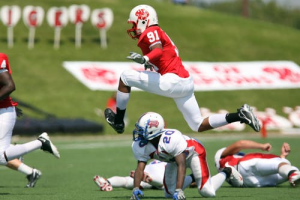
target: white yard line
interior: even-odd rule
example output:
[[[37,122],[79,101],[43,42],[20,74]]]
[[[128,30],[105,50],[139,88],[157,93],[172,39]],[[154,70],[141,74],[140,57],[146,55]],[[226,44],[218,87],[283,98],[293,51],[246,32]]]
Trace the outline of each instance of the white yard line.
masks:
[[[56,135],[52,136],[49,133],[51,139],[54,143],[60,149],[88,149],[124,147],[130,147],[132,143],[132,135],[98,135],[76,136],[77,135],[71,136],[64,136],[62,135],[58,136]],[[208,142],[212,141],[213,142],[217,140],[228,141],[243,139],[261,139],[261,133],[191,133],[189,134],[185,134],[197,139],[202,142]],[[288,135],[277,133],[268,133],[266,140],[269,138],[285,138],[289,137],[298,138],[300,137],[299,135]],[[24,137],[14,136],[12,142],[13,143],[19,143],[19,144],[34,140],[37,137]]]

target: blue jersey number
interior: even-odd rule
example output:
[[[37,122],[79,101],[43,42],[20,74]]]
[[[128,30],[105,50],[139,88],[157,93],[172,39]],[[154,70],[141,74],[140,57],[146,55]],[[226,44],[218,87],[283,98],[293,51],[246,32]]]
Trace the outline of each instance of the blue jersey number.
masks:
[[[169,144],[171,139],[171,137],[167,135],[172,135],[174,132],[175,131],[167,130],[165,133],[166,136],[164,136],[163,141],[165,143]]]

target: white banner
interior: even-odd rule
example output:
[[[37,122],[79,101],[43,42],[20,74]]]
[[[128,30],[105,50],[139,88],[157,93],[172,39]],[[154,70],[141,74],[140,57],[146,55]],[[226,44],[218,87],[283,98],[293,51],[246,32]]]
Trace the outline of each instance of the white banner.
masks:
[[[251,62],[182,62],[186,68],[193,76],[195,84],[195,91],[228,90],[262,89],[267,89],[300,88],[300,67],[292,61],[255,61]],[[117,90],[120,75],[124,70],[129,69],[144,70],[142,65],[131,62],[99,62],[69,61],[63,63],[63,67],[67,70],[82,83],[92,90],[105,90],[112,91]]]

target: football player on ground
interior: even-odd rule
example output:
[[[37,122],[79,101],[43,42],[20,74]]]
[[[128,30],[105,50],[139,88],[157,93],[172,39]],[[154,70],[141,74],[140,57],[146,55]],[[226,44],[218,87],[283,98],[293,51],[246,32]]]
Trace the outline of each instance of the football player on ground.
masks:
[[[132,9],[129,16],[128,23],[132,24],[132,28],[127,31],[129,35],[134,39],[138,39],[138,44],[144,56],[134,52],[130,52],[130,54],[127,58],[145,66],[145,70],[145,71],[126,70],[122,72],[119,82],[116,100],[117,100],[117,109],[116,113],[108,108],[104,112],[106,120],[113,128],[117,133],[124,133],[124,118],[128,102],[130,97],[131,87],[135,87],[148,92],[167,97],[172,98],[175,102],[189,126],[194,131],[201,132],[222,126],[237,121],[248,124],[256,131],[260,132],[260,124],[249,105],[245,104],[234,113],[220,114],[215,114],[205,118],[201,116],[200,110],[194,94],[194,85],[193,78],[183,65],[177,48],[168,35],[162,30],[158,24],[158,20],[156,12],[153,7],[146,5],[139,5]],[[151,71],[146,71],[148,69]]]
[[[158,160],[153,160],[153,161],[146,165],[144,172],[143,178],[140,187],[142,189],[163,189],[163,178],[165,170],[166,162],[162,162]],[[135,171],[131,171],[129,176],[124,177],[118,176],[114,176],[107,179],[98,175],[94,176],[94,181],[96,184],[100,189],[100,191],[112,191],[114,187],[115,188],[122,188],[133,189],[133,180]]]
[[[254,141],[248,140],[240,140],[233,143],[227,147],[222,148],[217,151],[215,155],[215,164],[218,171],[222,171],[226,163],[236,168],[243,177],[243,187],[261,187],[276,186],[283,183],[287,181],[294,187],[300,184],[300,174],[299,169],[291,165],[290,161],[286,159],[290,152],[290,147],[288,143],[283,143],[280,156],[276,155],[257,152],[244,154],[240,151],[247,149],[252,149],[266,151],[270,151],[272,147],[269,143],[258,143]],[[232,183],[228,183],[235,187],[241,187]]]
[[[158,160],[154,160],[145,166],[144,174],[141,182],[140,189],[164,189],[163,184],[163,180],[165,171],[165,167],[167,163]],[[134,184],[134,177],[135,171],[131,171],[129,176],[124,177],[120,176],[114,176],[107,179],[98,175],[94,176],[94,181],[101,191],[112,191],[114,187],[115,188],[120,188],[133,189]],[[190,175],[185,177],[185,181],[190,182],[191,177],[193,180],[193,176],[192,174]],[[194,182],[190,186],[190,187],[194,187]]]
[[[142,189],[148,189],[152,188],[159,189],[163,189],[163,178],[165,170],[166,162],[162,162],[158,160],[153,160],[153,161],[146,165],[144,172],[143,178],[140,187]],[[114,187],[115,188],[122,188],[133,189],[133,179],[135,171],[131,171],[129,176],[124,177],[118,176],[114,176],[107,179],[98,175],[94,176],[94,181],[96,184],[100,189],[100,191],[112,191]]]
[[[12,73],[7,55],[3,53],[0,53],[0,165],[4,165],[10,168],[21,172],[27,175],[26,177],[28,181],[27,187],[34,187],[37,181],[42,174],[39,170],[33,168],[23,163],[20,159],[16,159],[22,157],[21,156],[37,149],[41,149],[48,152],[52,153],[55,157],[59,158],[60,156],[58,151],[56,147],[51,142],[47,133],[42,133],[38,138],[38,139],[24,144],[16,145],[11,145],[11,139],[13,130],[17,117],[22,115],[21,109],[17,108],[18,103],[13,101],[10,95],[15,89],[15,85],[11,73]]]
[[[133,140],[132,148],[134,155],[138,162],[134,177],[134,187],[131,198],[133,200],[139,200],[139,198],[143,196],[143,192],[140,189],[140,184],[143,179],[144,172],[147,162],[151,159],[156,159],[167,162],[164,178],[164,189],[166,198],[172,198],[176,200],[185,200],[184,189],[194,182],[197,184],[198,192],[204,197],[216,197],[216,192],[226,179],[230,179],[242,185],[242,180],[238,172],[232,167],[226,167],[220,172],[212,177],[211,176],[206,160],[206,151],[203,145],[197,140],[182,134],[179,130],[173,129],[165,128],[164,120],[160,114],[152,112],[149,112],[142,115],[137,122],[135,130],[133,132]],[[185,180],[186,168],[190,168],[193,175],[190,179]]]

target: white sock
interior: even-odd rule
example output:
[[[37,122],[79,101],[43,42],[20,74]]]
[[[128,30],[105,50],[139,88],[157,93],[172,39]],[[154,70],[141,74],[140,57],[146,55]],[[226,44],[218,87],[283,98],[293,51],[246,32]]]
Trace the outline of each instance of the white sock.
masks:
[[[227,123],[225,116],[227,115],[225,114],[214,114],[210,116],[209,115],[208,121],[209,119],[209,125],[210,123],[211,127],[215,128],[223,126],[228,124],[228,121]]]
[[[278,173],[283,177],[287,177],[289,172],[292,170],[294,170],[298,171],[298,168],[292,166],[288,164],[284,165],[283,165],[278,169]]]
[[[130,93],[124,93],[120,91],[117,91],[116,102],[117,100],[117,107],[121,110],[127,109],[126,108],[130,97]]]
[[[30,167],[23,163],[19,166],[18,171],[24,174],[28,175],[32,174],[33,170],[34,169]]]
[[[107,179],[112,186],[112,187],[116,187],[129,188],[129,189],[133,188],[133,178],[129,177],[130,176],[126,177],[114,176],[112,177]]]
[[[5,151],[6,156],[8,160],[13,160],[11,159],[19,158],[19,157],[37,149],[40,149],[42,145],[41,141],[37,140],[36,140],[23,144],[12,145],[7,149]]]
[[[221,172],[211,177],[211,181],[213,186],[216,192],[220,187],[221,187],[224,182],[226,178],[226,174],[223,172]]]

